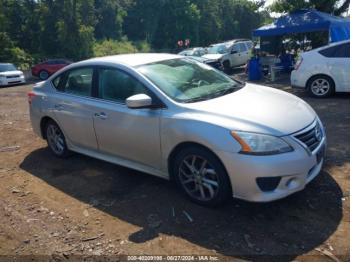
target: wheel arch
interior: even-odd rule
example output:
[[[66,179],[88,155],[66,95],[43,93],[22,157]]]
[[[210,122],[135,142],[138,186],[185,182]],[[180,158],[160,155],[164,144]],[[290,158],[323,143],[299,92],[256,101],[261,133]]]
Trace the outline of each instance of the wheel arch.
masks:
[[[186,148],[193,147],[198,147],[208,151],[209,152],[215,156],[225,170],[228,176],[227,170],[224,164],[216,153],[208,147],[204,145],[197,142],[187,141],[186,142],[182,142],[176,145],[170,152],[167,159],[167,167],[169,175],[170,180],[174,181],[174,175],[172,171],[173,169],[174,160],[176,155],[180,152]]]
[[[228,64],[231,68],[231,61],[227,58],[223,60],[222,65],[224,65],[225,63],[229,63]]]
[[[48,122],[51,121],[55,122],[57,125],[57,122],[52,118],[48,116],[45,116],[41,118],[40,123],[40,130],[42,138],[46,139],[46,135],[45,128]]]
[[[324,73],[318,73],[320,74],[315,74],[309,77],[307,81],[306,82],[306,87],[309,88],[310,83],[313,78],[320,77],[325,77],[329,78],[332,82],[334,86],[335,91],[336,89],[336,83],[334,79],[329,75]]]

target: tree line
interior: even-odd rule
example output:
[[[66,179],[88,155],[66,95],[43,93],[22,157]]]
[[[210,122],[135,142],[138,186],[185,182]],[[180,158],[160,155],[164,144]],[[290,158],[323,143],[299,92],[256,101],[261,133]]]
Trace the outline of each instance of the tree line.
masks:
[[[268,17],[267,13],[258,11],[260,1],[256,2],[244,0],[105,0],[0,0],[0,61],[35,60],[52,57],[61,57],[78,60],[97,55],[104,55],[112,53],[131,52],[155,50],[170,50],[175,49],[178,40],[190,39],[191,46],[206,45],[219,41],[240,37],[250,37],[253,29],[261,25]]]
[[[237,38],[250,38],[252,30],[271,20],[268,10],[262,9],[265,0],[99,0],[0,0],[0,62],[8,61],[19,64],[29,64],[47,58],[67,58],[75,61],[91,57],[129,52],[165,51],[169,52],[177,48],[177,41],[189,39],[192,46],[205,46],[217,42]],[[296,0],[290,1],[278,0],[273,7],[278,11],[293,9],[292,1],[297,3],[293,6],[300,6],[300,2],[308,3],[317,2],[321,0]],[[324,0],[325,4],[331,2],[336,7],[340,0]]]

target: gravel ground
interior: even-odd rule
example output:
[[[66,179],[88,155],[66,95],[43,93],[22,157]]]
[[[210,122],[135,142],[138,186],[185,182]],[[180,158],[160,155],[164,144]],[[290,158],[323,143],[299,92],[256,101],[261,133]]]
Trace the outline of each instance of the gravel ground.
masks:
[[[137,255],[213,255],[225,260],[259,260],[338,261],[350,261],[350,94],[340,94],[332,98],[322,100],[309,98],[302,92],[294,93],[312,105],[326,126],[329,143],[326,164],[321,174],[302,191],[282,200],[266,204],[256,204],[235,200],[219,208],[209,209],[191,203],[169,182],[142,173],[77,154],[65,160],[54,158],[47,148],[45,142],[33,134],[29,120],[27,99],[26,95],[32,85],[0,88],[0,256],[0,260],[10,260],[12,255],[27,261],[32,254],[34,260],[57,260],[91,258],[109,259],[118,254]],[[293,93],[284,81],[273,86]],[[191,217],[192,223],[184,213]]]

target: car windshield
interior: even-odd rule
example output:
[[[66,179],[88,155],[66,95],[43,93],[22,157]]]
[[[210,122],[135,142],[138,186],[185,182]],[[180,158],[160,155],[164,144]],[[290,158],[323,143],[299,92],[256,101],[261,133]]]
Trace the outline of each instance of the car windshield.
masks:
[[[195,50],[185,50],[181,52],[180,51],[179,55],[189,56],[193,55],[194,51]]]
[[[208,49],[208,54],[224,54],[228,52],[227,46],[225,44],[222,44],[218,45],[210,46]]]
[[[162,90],[166,94],[175,101],[185,103],[197,102],[211,99],[231,93],[242,87],[242,84],[232,79],[211,67],[193,60],[184,58],[177,59],[172,59],[138,66],[138,71],[145,76]]]
[[[18,69],[12,64],[0,64],[0,72],[12,71],[16,71]]]

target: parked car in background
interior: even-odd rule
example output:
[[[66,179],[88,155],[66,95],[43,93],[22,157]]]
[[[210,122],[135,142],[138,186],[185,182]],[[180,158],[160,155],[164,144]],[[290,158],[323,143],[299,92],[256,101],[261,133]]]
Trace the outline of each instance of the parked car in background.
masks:
[[[21,84],[25,83],[25,80],[24,73],[16,68],[13,64],[9,63],[0,63],[0,86],[5,86],[10,85]]]
[[[36,85],[28,95],[32,127],[36,133],[47,141],[52,153],[61,158],[68,156],[70,150],[134,169],[177,182],[187,196],[199,204],[212,206],[217,205],[234,196],[245,200],[265,202],[282,198],[301,190],[320,173],[324,160],[326,137],[322,123],[315,112],[307,103],[295,96],[279,90],[249,83],[245,84],[236,81],[209,66],[181,56],[166,54],[131,54],[91,59],[70,65],[52,76],[46,81]]]
[[[206,50],[204,48],[200,47],[195,47],[197,48],[191,48],[184,50],[179,53],[178,54],[178,55],[189,56],[195,56],[200,57],[206,54]]]
[[[337,92],[350,92],[350,40],[334,43],[308,52],[302,53],[291,75],[291,86],[299,88],[303,88],[307,90],[311,96],[318,97],[327,97]]]
[[[241,66],[246,64],[250,58],[250,51],[253,47],[254,43],[250,40],[240,39],[232,40],[227,42],[211,45],[208,49],[208,54],[204,55],[203,57],[215,60],[221,62],[225,70],[225,71],[229,71],[234,67]]]
[[[219,70],[223,71],[223,67],[220,61],[215,60],[206,58],[204,57],[191,56],[187,56],[187,58],[192,59],[194,60],[208,65]]]
[[[64,59],[52,59],[38,64],[32,67],[32,75],[38,77],[42,80],[46,80],[49,76],[53,74],[62,68],[72,63],[72,62],[69,61]]]

